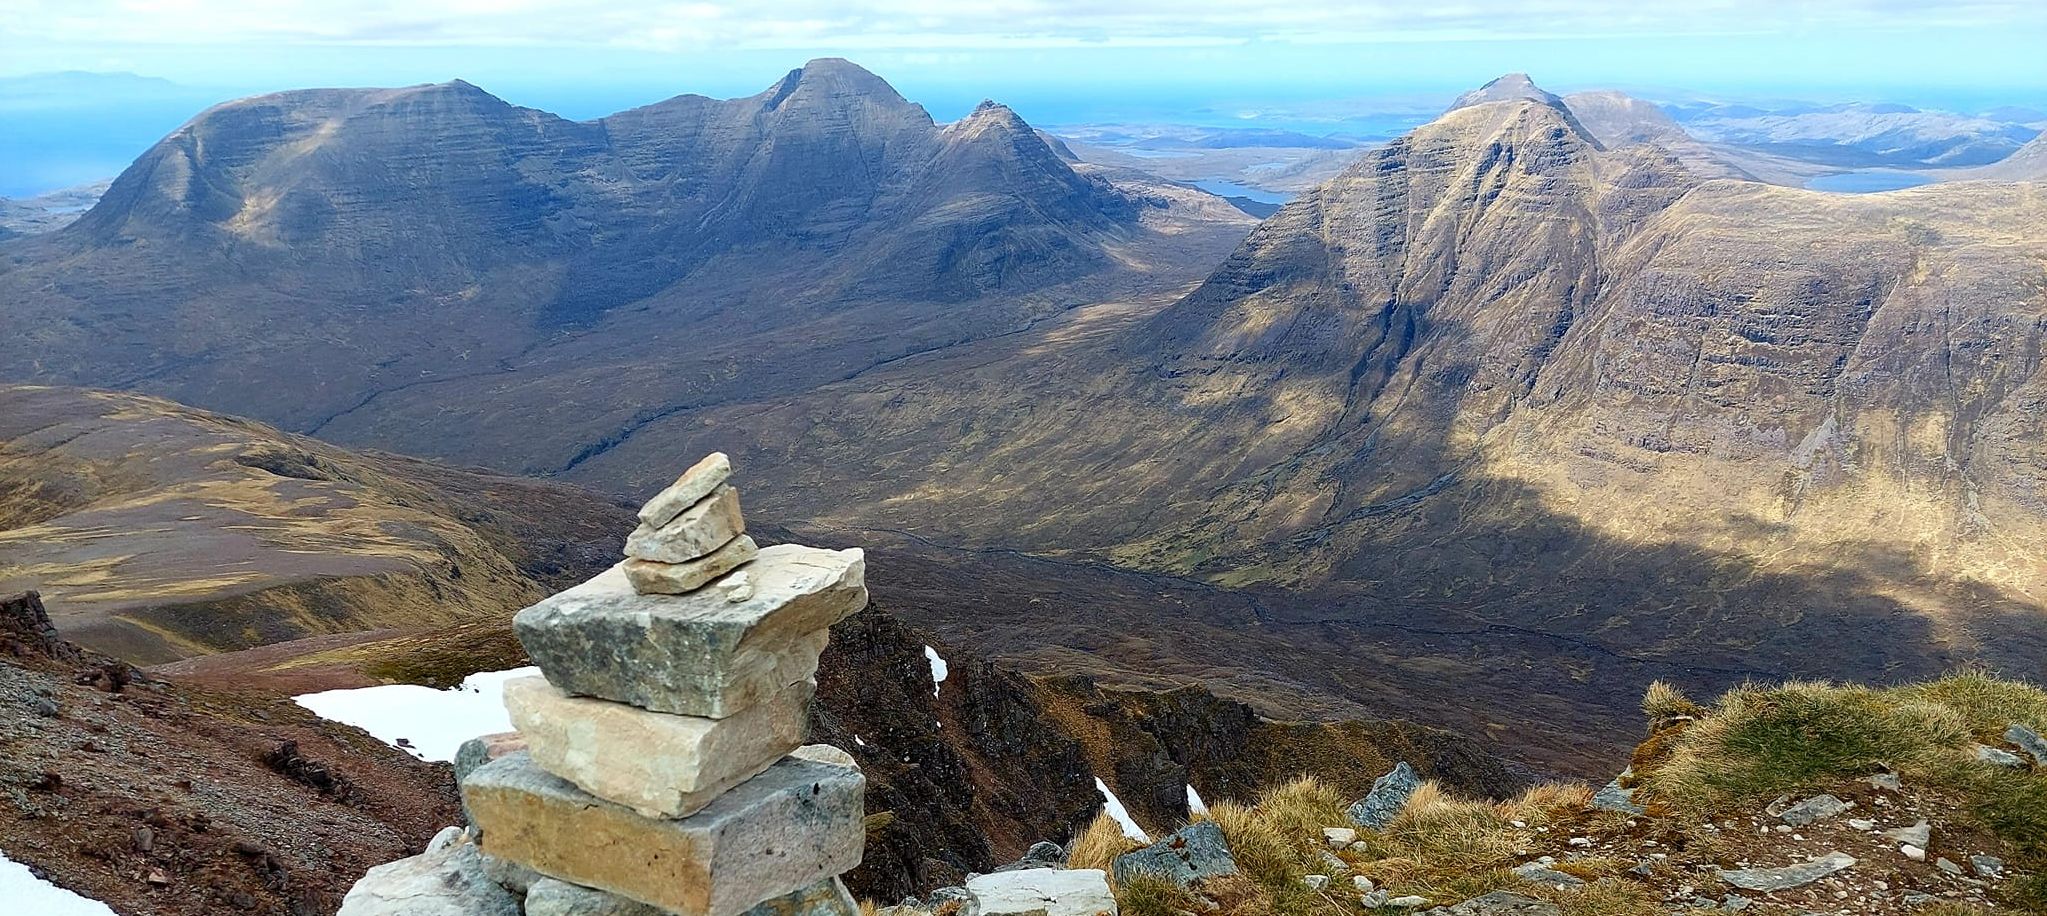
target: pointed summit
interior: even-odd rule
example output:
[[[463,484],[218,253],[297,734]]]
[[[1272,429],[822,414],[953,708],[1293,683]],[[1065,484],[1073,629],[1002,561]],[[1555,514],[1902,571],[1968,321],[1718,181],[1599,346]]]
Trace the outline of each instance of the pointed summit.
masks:
[[[1526,73],[1508,73],[1489,82],[1479,88],[1459,96],[1448,109],[1452,111],[1470,106],[1492,102],[1526,100],[1538,102],[1561,109],[1567,109],[1561,98],[1538,87]]]
[[[776,111],[793,100],[830,105],[853,99],[888,108],[907,108],[918,107],[904,99],[886,80],[852,62],[838,58],[820,58],[790,72],[765,94],[764,108]]]

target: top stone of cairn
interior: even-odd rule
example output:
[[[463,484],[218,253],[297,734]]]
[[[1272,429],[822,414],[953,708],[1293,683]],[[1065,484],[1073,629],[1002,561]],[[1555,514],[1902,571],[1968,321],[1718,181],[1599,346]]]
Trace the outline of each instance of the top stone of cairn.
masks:
[[[732,467],[728,456],[721,452],[714,452],[687,469],[676,481],[648,501],[638,512],[640,523],[650,529],[658,529],[670,523],[683,512],[696,504],[730,478]]]

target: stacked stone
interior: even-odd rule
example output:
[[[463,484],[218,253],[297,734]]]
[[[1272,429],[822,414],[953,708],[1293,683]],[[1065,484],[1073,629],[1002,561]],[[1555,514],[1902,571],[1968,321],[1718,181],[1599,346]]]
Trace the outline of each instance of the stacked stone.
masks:
[[[785,545],[760,549],[746,534],[727,456],[715,453],[693,467],[643,508],[621,564],[519,613],[513,626],[543,676],[509,681],[504,696],[520,742],[497,742],[462,779],[464,801],[485,854],[501,868],[534,872],[526,903],[527,915],[671,913],[689,916],[836,916],[858,912],[838,877],[859,863],[862,852],[864,777],[849,755],[827,745],[803,746],[817,665],[830,626],[866,605],[862,553]]]

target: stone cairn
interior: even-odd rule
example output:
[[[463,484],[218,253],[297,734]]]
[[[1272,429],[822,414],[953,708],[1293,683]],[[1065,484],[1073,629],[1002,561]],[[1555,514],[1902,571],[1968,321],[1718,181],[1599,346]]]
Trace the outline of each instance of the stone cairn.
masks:
[[[867,604],[862,553],[788,545],[760,548],[746,534],[727,456],[713,453],[642,507],[621,564],[517,614],[515,633],[543,675],[506,683],[504,701],[518,732],[471,740],[455,762],[481,868],[497,883],[523,895],[526,916],[680,914],[692,916],[852,916],[858,909],[838,877],[860,863],[864,842],[863,775],[848,753],[825,745],[803,746],[818,662],[831,626]]]

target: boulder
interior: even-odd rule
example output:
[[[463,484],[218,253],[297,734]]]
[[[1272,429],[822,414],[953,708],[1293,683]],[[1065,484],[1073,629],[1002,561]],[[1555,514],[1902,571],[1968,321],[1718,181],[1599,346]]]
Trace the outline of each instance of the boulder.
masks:
[[[684,563],[705,556],[743,534],[745,530],[737,489],[722,484],[708,496],[683,511],[663,526],[655,527],[642,524],[628,536],[624,551],[627,557],[666,563]]]
[[[527,752],[506,756],[471,773],[462,790],[482,833],[485,852],[529,867],[547,876],[692,916],[737,916],[761,902],[798,891],[855,867],[860,861],[864,838],[862,799],[864,779],[858,768],[791,755],[726,793],[697,813],[682,820],[654,820],[593,796],[539,767]]]
[[[1366,796],[1349,806],[1346,813],[1358,826],[1382,831],[1394,818],[1421,783],[1420,776],[1404,761],[1398,763],[1393,770],[1378,778]]]
[[[1836,851],[1806,862],[1775,868],[1755,868],[1718,871],[1717,876],[1727,883],[1746,890],[1770,892],[1802,886],[1857,864],[1857,860],[1847,854]]]
[[[1342,849],[1357,841],[1357,832],[1354,828],[1340,827],[1326,827],[1321,830],[1325,844],[1334,849]]]
[[[1553,886],[1576,886],[1584,884],[1584,880],[1573,875],[1559,871],[1542,862],[1529,862],[1516,867],[1512,871],[1518,877],[1529,882]]]
[[[1977,854],[1970,857],[1972,868],[1978,876],[1993,880],[2001,878],[2004,874],[2005,864],[2002,859],[1988,855]]]
[[[1883,835],[1900,843],[1923,848],[1930,846],[1932,828],[1929,821],[1921,818],[1914,826],[1910,827],[1888,829],[1883,831]]]
[[[1562,916],[1559,907],[1549,902],[1506,891],[1497,891],[1450,906],[1434,908],[1424,912],[1438,916]],[[1389,905],[1398,905],[1398,901],[1389,901]]]
[[[643,505],[638,514],[640,524],[654,530],[667,525],[684,511],[697,504],[729,479],[732,469],[728,456],[721,452],[714,452],[699,461],[679,476],[677,480]]]
[[[504,686],[504,703],[538,765],[594,796],[630,807],[647,817],[683,817],[702,809],[724,792],[764,770],[802,745],[816,682],[805,680],[723,719],[658,713],[604,700],[568,696],[539,676],[509,680]]]
[[[1236,874],[1238,869],[1222,831],[1213,821],[1202,820],[1189,825],[1149,846],[1117,857],[1111,866],[1118,885],[1139,873],[1148,873],[1184,887],[1204,879]]]
[[[758,554],[758,548],[752,537],[741,535],[703,557],[683,563],[669,563],[630,558],[622,563],[629,582],[640,594],[657,594],[680,595],[692,592],[754,559]]]
[[[1796,827],[1808,826],[1818,820],[1837,815],[1850,809],[1853,805],[1830,794],[1823,794],[1805,800],[1782,811],[1778,816],[1783,823]]]
[[[534,883],[525,900],[525,916],[671,916],[667,911],[616,895],[548,878],[542,878]],[[831,878],[792,893],[766,901],[746,911],[744,916],[857,916],[858,906],[837,878]]]
[[[482,857],[474,844],[455,843],[437,851],[392,862],[370,869],[351,889],[342,902],[338,916],[520,916],[520,900],[485,874]]]
[[[526,748],[525,740],[517,731],[482,736],[468,740],[459,747],[452,763],[457,784],[470,772],[491,761]]]
[[[763,550],[747,569],[753,588],[751,596],[735,602],[714,588],[683,595],[641,595],[632,588],[621,565],[520,612],[513,622],[521,643],[552,684],[567,694],[598,697],[662,712],[717,718],[729,716],[813,675],[831,625],[859,610],[867,601],[861,550],[836,551],[780,544]]]
[[[966,886],[969,897],[966,907],[967,916],[1115,916],[1119,908],[1102,870],[1038,868],[982,875],[969,879]]]
[[[2037,766],[2047,767],[2047,738],[2043,738],[2038,732],[2022,724],[2015,723],[2010,725],[2004,735],[2005,740],[2019,747],[2029,755]]]
[[[1633,801],[1633,789],[1625,788],[1621,785],[1621,777],[1617,777],[1604,786],[1595,793],[1592,802],[1594,807],[1601,810],[1615,811],[1632,815],[1641,815],[1647,810]]]

